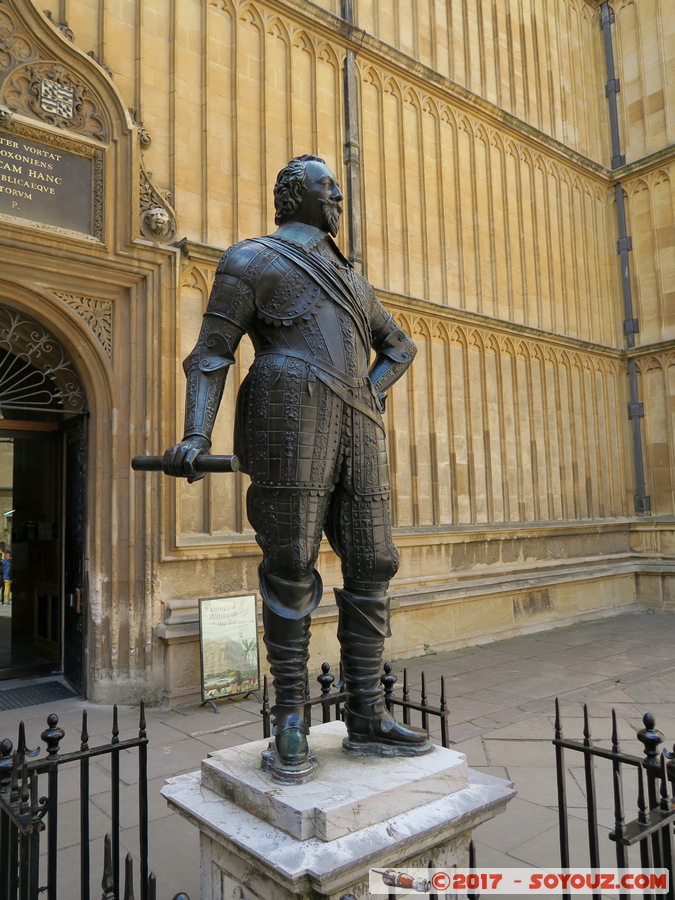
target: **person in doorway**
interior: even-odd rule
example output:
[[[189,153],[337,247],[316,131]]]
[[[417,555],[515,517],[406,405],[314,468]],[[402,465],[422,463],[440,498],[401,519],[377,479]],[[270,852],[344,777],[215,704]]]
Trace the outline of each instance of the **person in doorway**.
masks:
[[[6,551],[6,542],[0,542],[0,605],[4,605],[5,601],[4,586],[4,577],[3,570],[2,561],[4,561],[4,555]]]
[[[198,343],[183,365],[188,379],[184,439],[164,453],[164,473],[196,481],[195,458],[207,452],[227,373],[243,333],[249,333],[257,355],[239,393],[235,429],[235,453],[252,481],[247,494],[247,514],[264,555],[258,574],[263,603],[264,638],[275,688],[274,708],[276,760],[271,769],[277,780],[306,780],[312,775],[303,711],[311,613],[320,602],[323,584],[315,568],[323,531],[341,560],[344,587],[335,590],[339,614],[338,635],[347,694],[345,751],[357,755],[417,755],[433,749],[425,731],[397,722],[385,708],[379,679],[385,638],[390,635],[389,582],[398,569],[399,557],[392,539],[389,500],[390,487],[382,413],[387,391],[403,374],[415,356],[415,345],[383,307],[370,284],[354,270],[335,244],[343,197],[334,174],[319,156],[297,156],[279,173],[274,190],[276,233],[235,244],[221,257]],[[371,347],[377,355],[370,366]]]
[[[10,551],[5,550],[2,561],[3,585],[3,603],[11,604],[11,589],[12,567],[12,556]]]

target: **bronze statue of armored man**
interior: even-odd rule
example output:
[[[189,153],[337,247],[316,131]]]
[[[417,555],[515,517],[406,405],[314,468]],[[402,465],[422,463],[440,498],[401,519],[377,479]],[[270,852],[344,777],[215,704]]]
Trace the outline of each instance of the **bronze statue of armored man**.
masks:
[[[395,721],[384,706],[380,677],[384,638],[390,635],[388,585],[400,565],[391,530],[389,499],[390,487],[382,413],[386,392],[412,362],[416,347],[378,300],[372,287],[356,272],[335,244],[343,197],[334,175],[322,159],[307,154],[294,159],[279,173],[274,190],[276,233],[232,245],[221,258],[197,345],[183,365],[188,379],[184,439],[164,453],[164,473],[196,481],[195,458],[207,452],[227,373],[245,331],[254,343],[255,359],[238,395],[234,450],[251,481],[247,496],[247,514],[263,553],[258,575],[263,602],[264,639],[275,690],[273,758],[267,765],[279,782],[307,781],[316,762],[308,747],[303,709],[311,614],[322,597],[322,581],[315,568],[323,531],[341,561],[344,587],[335,591],[339,615],[338,633],[347,696],[345,752],[358,755],[413,756],[432,750],[426,732]],[[370,366],[371,347],[377,355]]]

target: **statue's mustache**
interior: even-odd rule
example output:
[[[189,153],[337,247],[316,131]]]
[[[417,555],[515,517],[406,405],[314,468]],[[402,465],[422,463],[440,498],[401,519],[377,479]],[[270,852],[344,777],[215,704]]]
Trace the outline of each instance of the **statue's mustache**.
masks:
[[[325,211],[331,210],[337,212],[338,214],[342,214],[342,207],[338,201],[322,200],[321,202]]]

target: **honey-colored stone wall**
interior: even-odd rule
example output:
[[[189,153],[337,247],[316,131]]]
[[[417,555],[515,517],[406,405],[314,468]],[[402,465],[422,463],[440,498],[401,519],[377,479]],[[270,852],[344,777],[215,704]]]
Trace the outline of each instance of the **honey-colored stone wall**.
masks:
[[[673,153],[668,159],[649,161],[643,167],[636,163],[628,166],[629,174],[622,183],[626,201],[628,228],[633,248],[629,255],[634,311],[639,323],[639,333],[635,336],[636,350],[630,352],[636,361],[640,398],[644,404],[643,441],[647,487],[653,514],[671,516],[675,513],[675,360],[673,356],[675,349],[675,198],[673,194]]]
[[[526,123],[594,160],[603,161],[607,156],[609,143],[603,85],[604,61],[598,34],[600,18],[596,3],[585,0],[567,0],[543,6],[536,0],[458,0],[449,4],[438,0],[355,0],[355,20],[359,27]]]
[[[670,341],[668,348],[653,351],[637,357],[637,368],[641,384],[641,394],[644,399],[646,413],[644,421],[644,441],[648,482],[648,491],[652,499],[652,510],[655,515],[672,516],[675,509],[675,348]]]
[[[105,4],[95,0],[52,0],[44,4],[60,22],[64,4],[79,46],[110,68],[116,85],[152,137],[145,159],[156,183],[170,191],[179,216],[180,235],[223,249],[242,237],[269,232],[273,227],[273,208],[269,201],[277,172],[293,155],[309,152],[322,154],[340,175],[342,153],[341,66],[345,48],[328,29],[333,20],[320,30],[312,19],[322,10],[311,2],[270,4],[223,0],[134,0]]]
[[[635,313],[639,320],[640,329],[635,342],[642,346],[675,339],[675,193],[672,180],[675,172],[672,158],[639,170],[622,181],[626,202],[629,232],[634,250],[629,254],[634,295]]]
[[[362,65],[362,77],[365,258],[368,276],[378,288],[471,312],[611,346],[621,343],[617,306],[616,266],[609,250],[608,234],[613,227],[607,177],[515,128],[506,128],[493,117],[470,111],[460,100],[389,71],[385,65]]]
[[[589,158],[606,165],[610,151],[604,83],[606,79],[598,0],[565,0],[543,7],[535,0],[456,0],[352,0],[354,24],[396,50]],[[227,0],[183,0],[175,5],[166,0],[101,4],[96,0],[45,0],[44,4],[58,21],[77,19],[76,43],[113,69],[117,84],[133,105],[143,109],[144,123],[167,142],[174,141],[187,123],[202,129],[201,117],[187,112],[193,103],[181,88],[220,92],[219,71],[230,67],[221,49],[230,45],[235,7]],[[673,143],[673,113],[675,25],[671,7],[663,0],[619,0],[611,5],[616,19],[616,64],[621,86],[622,134],[629,162]],[[323,0],[297,3],[274,2],[263,8],[278,16],[281,33],[296,10],[304,20],[318,10],[328,13],[326,20],[333,30],[341,9],[341,0]],[[228,111],[209,111],[211,126],[228,117]],[[179,150],[166,161],[175,167],[181,163]],[[301,64],[294,72],[299,86],[311,87],[301,79]],[[251,48],[244,42],[235,49],[244,55]],[[262,8],[255,4],[251,7],[253,20]],[[241,73],[242,83],[251,77],[251,70]]]
[[[629,164],[673,144],[675,140],[675,11],[671,0],[620,0],[612,4],[616,26],[616,67],[621,89],[619,99],[623,151]]]

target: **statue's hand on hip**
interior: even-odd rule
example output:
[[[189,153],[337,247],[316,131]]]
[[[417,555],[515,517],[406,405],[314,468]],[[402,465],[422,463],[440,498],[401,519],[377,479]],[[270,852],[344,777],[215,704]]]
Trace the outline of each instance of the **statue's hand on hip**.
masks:
[[[163,472],[167,475],[186,478],[190,484],[203,478],[206,473],[196,471],[194,465],[195,461],[199,456],[208,455],[211,443],[207,438],[200,436],[187,438],[165,451],[163,458]]]

